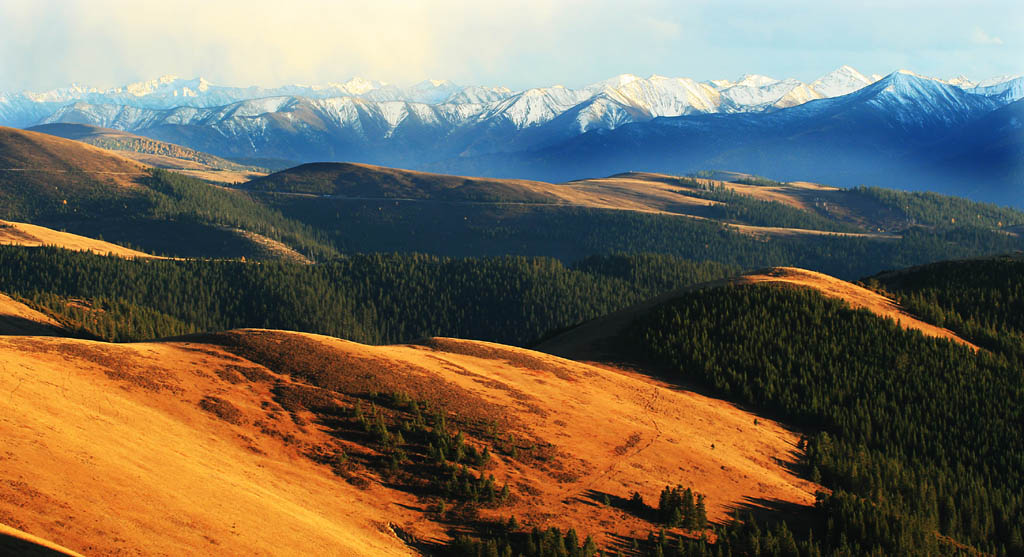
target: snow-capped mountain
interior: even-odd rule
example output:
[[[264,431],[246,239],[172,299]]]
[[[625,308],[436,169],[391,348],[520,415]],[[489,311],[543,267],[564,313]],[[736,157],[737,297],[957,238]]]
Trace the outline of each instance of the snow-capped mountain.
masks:
[[[789,144],[788,134],[822,141],[801,144],[792,151],[816,162],[829,145],[863,141],[859,149],[904,149],[921,138],[935,138],[1024,97],[1024,77],[1006,76],[980,82],[964,77],[943,80],[901,71],[882,77],[865,75],[846,65],[808,83],[753,74],[730,80],[698,81],[688,78],[623,74],[575,89],[558,85],[517,91],[502,87],[463,86],[442,80],[429,80],[405,87],[357,78],[323,85],[296,85],[273,88],[216,86],[203,79],[185,80],[170,76],[103,91],[78,85],[46,92],[0,95],[0,124],[27,126],[38,123],[80,123],[120,129],[228,157],[270,157],[293,161],[344,160],[491,175],[506,167],[509,174],[543,178],[573,177],[557,171],[548,176],[508,162],[527,153],[548,152],[551,161],[573,160],[572,156],[550,151],[560,149],[593,151],[589,142],[664,132],[678,141],[659,156],[675,160],[680,149],[718,161],[708,149],[727,149],[739,154],[756,137],[773,144],[759,149],[796,166],[806,165],[775,146]],[[658,152],[648,144],[627,142],[618,147],[632,151]],[[603,153],[594,164],[623,162],[621,152]]]
[[[431,170],[560,181],[586,176],[598,176],[639,169],[676,175],[707,168],[735,168],[780,179],[808,179],[838,185],[872,184],[937,190],[1020,206],[1024,185],[1022,100],[1008,105],[999,98],[974,94],[946,82],[897,71],[848,95],[812,100],[797,106],[762,113],[692,114],[632,123],[578,135],[533,151],[524,150],[502,157],[491,156],[452,158],[427,167]]]
[[[997,97],[1007,104],[1024,98],[1024,76],[1007,76],[997,81],[987,80],[965,90],[972,93],[988,97]]]
[[[878,80],[878,77],[872,78],[868,78],[850,66],[844,65],[836,70],[814,81],[810,84],[810,88],[824,97],[835,97],[845,95],[858,90]]]
[[[26,92],[0,96],[0,124],[19,126],[72,119],[96,125],[124,126],[129,131],[144,132],[143,123],[164,121],[163,111],[193,108],[211,111],[206,115],[188,110],[178,111],[192,122],[223,119],[216,114],[233,113],[239,106],[242,114],[249,114],[254,106],[284,106],[274,101],[252,102],[261,99],[285,97],[314,100],[356,98],[378,105],[366,109],[381,114],[384,121],[398,122],[409,109],[396,110],[395,102],[437,106],[439,111],[461,115],[451,121],[453,126],[511,126],[517,130],[547,124],[572,111],[571,127],[577,134],[596,129],[612,129],[623,124],[656,118],[705,113],[769,112],[803,104],[813,100],[847,95],[877,81],[846,65],[808,84],[795,80],[749,74],[734,80],[714,80],[705,82],[654,75],[646,79],[626,73],[576,89],[556,86],[514,91],[504,87],[460,86],[445,80],[426,80],[406,88],[356,77],[348,81],[321,85],[294,85],[271,88],[217,86],[203,78],[187,79],[169,76],[104,90],[79,85],[38,93]],[[963,77],[943,82],[955,84],[975,94],[987,96],[1001,95],[1005,103],[1022,97],[1022,79],[1008,76],[977,83]]]

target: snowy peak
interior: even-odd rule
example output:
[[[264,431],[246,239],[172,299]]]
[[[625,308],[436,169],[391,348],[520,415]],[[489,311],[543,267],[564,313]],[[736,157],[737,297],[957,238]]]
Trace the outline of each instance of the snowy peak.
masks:
[[[987,80],[972,88],[966,90],[971,93],[988,97],[997,98],[1005,103],[1010,103],[1024,98],[1024,77],[1007,78],[1005,76],[998,81]],[[982,85],[989,82],[991,84]]]
[[[106,93],[125,93],[137,96],[144,96],[167,90],[176,88],[183,80],[175,75],[164,75],[154,80],[132,83],[120,88],[109,89]],[[200,82],[205,82],[203,78],[199,78],[180,85],[185,87],[192,86],[197,88]]]
[[[630,74],[621,74],[611,78],[594,83],[585,87],[584,90],[599,92],[608,89],[617,89],[641,79],[638,76]]]
[[[470,86],[462,89],[445,100],[445,104],[488,104],[498,102],[508,98],[515,94],[512,90],[506,87],[492,87]]]
[[[715,88],[716,89],[721,90],[730,87],[735,84],[731,81],[727,80],[711,80],[704,83]]]
[[[1007,83],[1008,82],[1022,79],[1022,75],[1005,75],[983,80],[974,84],[974,87],[984,88],[985,87],[991,87]]]
[[[847,65],[844,65],[839,68],[814,81],[810,84],[810,88],[825,98],[836,97],[852,93],[876,81],[865,76],[855,69]]]
[[[336,126],[349,126],[360,134],[365,129],[384,129],[397,134],[413,125],[439,126],[451,133],[461,126],[519,130],[549,124],[567,134],[567,122],[576,134],[595,129],[612,129],[626,123],[698,114],[774,112],[823,99],[845,97],[860,91],[878,103],[908,113],[920,110],[938,113],[958,107],[999,105],[1024,98],[1024,78],[1006,76],[978,82],[962,77],[944,81],[903,70],[876,80],[845,64],[808,84],[795,79],[779,79],[752,73],[735,80],[698,81],[683,77],[619,75],[578,88],[555,86],[516,91],[505,87],[461,86],[444,79],[430,79],[405,87],[359,77],[320,85],[291,85],[273,88],[216,86],[203,78],[185,79],[170,75],[104,90],[77,85],[40,93],[16,93],[0,96],[0,125],[28,126],[45,121],[73,121],[137,131],[159,122],[206,126],[221,122],[244,129],[240,121],[277,115],[287,121],[313,110]],[[814,103],[815,110],[831,105]]]
[[[741,77],[733,86],[751,87],[758,88],[775,84],[779,82],[779,80],[766,76],[757,74],[748,74]]]
[[[748,75],[735,84],[721,91],[725,112],[739,112],[753,110],[765,110],[773,108],[784,108],[812,100],[820,97],[799,81],[791,79],[781,81],[757,75]]]
[[[956,86],[934,79],[918,75],[910,71],[900,70],[886,76],[856,94],[869,105],[884,112],[888,118],[904,126],[924,124],[939,121],[947,124],[964,122],[982,112],[993,110],[1000,105],[997,101],[987,97],[968,93]]]
[[[948,84],[957,86],[966,89],[975,87],[977,85],[971,80],[964,75],[960,75],[945,81]]]
[[[22,95],[33,102],[46,103],[71,101],[92,93],[98,93],[99,90],[74,83],[67,87],[55,89],[43,92],[31,92],[25,91]]]
[[[355,96],[362,95],[386,85],[384,82],[372,80],[369,80],[356,76],[343,83],[329,83],[326,89],[333,89],[346,94]],[[314,90],[319,87],[313,86]]]

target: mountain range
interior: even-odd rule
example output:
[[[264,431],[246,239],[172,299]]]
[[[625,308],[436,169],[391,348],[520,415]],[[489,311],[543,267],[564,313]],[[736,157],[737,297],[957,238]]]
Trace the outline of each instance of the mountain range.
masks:
[[[209,172],[239,171],[212,155],[120,131],[75,124],[50,124],[42,132],[0,127],[0,461],[0,555],[218,554],[445,555],[700,557],[727,555],[1024,555],[1024,374],[1024,211],[937,194],[778,181],[739,172],[707,171],[690,176],[634,172],[562,183],[458,176],[339,162],[307,163],[226,187],[168,169],[204,164]],[[926,146],[925,130],[947,125],[994,135],[1022,101],[1007,105],[898,73],[847,95],[762,114],[713,114],[679,118],[746,121],[748,136],[784,141],[786,110],[819,125],[807,145],[850,133],[894,151],[893,135]],[[665,118],[576,138],[637,139],[653,147],[684,124]],[[964,161],[993,156],[975,146],[959,146]],[[894,131],[871,136],[884,123]]]
[[[482,176],[561,180],[633,170],[685,173],[708,168],[733,168],[783,179],[804,178],[846,186],[864,183],[929,189],[1017,205],[1024,178],[1020,163],[1024,150],[1020,100],[1024,97],[1024,76],[1006,76],[978,82],[961,77],[943,81],[900,70],[886,76],[867,76],[846,65],[810,83],[748,74],[736,80],[697,81],[687,78],[622,75],[577,89],[556,86],[515,91],[505,87],[459,86],[444,80],[429,80],[406,88],[358,78],[320,86],[298,85],[274,88],[216,86],[201,78],[189,80],[170,77],[104,90],[76,85],[43,93],[0,94],[0,124],[21,127],[37,124],[78,123],[117,129],[230,158],[278,159],[283,163],[340,160]]]

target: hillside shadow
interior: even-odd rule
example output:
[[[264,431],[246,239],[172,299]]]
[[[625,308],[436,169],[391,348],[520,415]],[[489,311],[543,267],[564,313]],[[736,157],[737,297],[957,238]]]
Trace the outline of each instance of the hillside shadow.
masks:
[[[0,336],[43,336],[66,337],[72,336],[70,332],[55,326],[42,323],[18,316],[0,316]]]
[[[622,555],[629,557],[642,555],[642,549],[646,540],[613,533],[606,533],[607,549],[613,552],[617,552]],[[638,549],[633,549],[635,545]]]
[[[726,506],[730,514],[734,516],[745,516],[749,514],[760,524],[773,524],[785,521],[790,530],[798,536],[805,536],[811,530],[822,532],[824,524],[823,517],[814,507],[781,500],[745,496],[742,502]]]
[[[597,506],[607,506],[626,513],[637,518],[648,521],[655,519],[655,509],[645,504],[642,508],[626,498],[608,493],[599,491],[593,489],[589,489],[583,493],[581,501],[587,504]]]
[[[5,555],[27,557],[66,557],[67,553],[53,549],[44,546],[25,539],[4,533],[0,533],[0,555]]]

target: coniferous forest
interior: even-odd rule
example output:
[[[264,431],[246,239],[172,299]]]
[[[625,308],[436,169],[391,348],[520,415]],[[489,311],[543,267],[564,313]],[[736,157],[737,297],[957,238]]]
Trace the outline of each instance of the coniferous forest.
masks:
[[[1024,438],[1021,434],[1024,375],[1015,360],[1000,352],[976,351],[964,346],[926,337],[864,311],[856,311],[816,293],[788,287],[762,286],[714,289],[688,293],[644,317],[623,341],[624,347],[689,379],[696,379],[728,397],[806,430],[804,471],[833,492],[820,498],[820,522],[806,532],[807,549],[817,546],[824,554],[922,555],[959,552],[955,540],[988,554],[1019,555],[1024,551],[1021,527],[1024,517]],[[754,538],[736,541],[750,552]]]
[[[659,293],[736,274],[739,268],[711,262],[696,263],[674,257],[654,255],[592,257],[568,266],[549,258],[507,257],[454,259],[422,255],[369,255],[348,257],[318,265],[278,262],[128,260],[48,248],[0,247],[0,290],[60,315],[71,327],[104,340],[129,341],[243,327],[274,328],[325,334],[367,343],[403,342],[426,336],[450,336],[525,345],[553,329],[563,328],[641,301]]]

